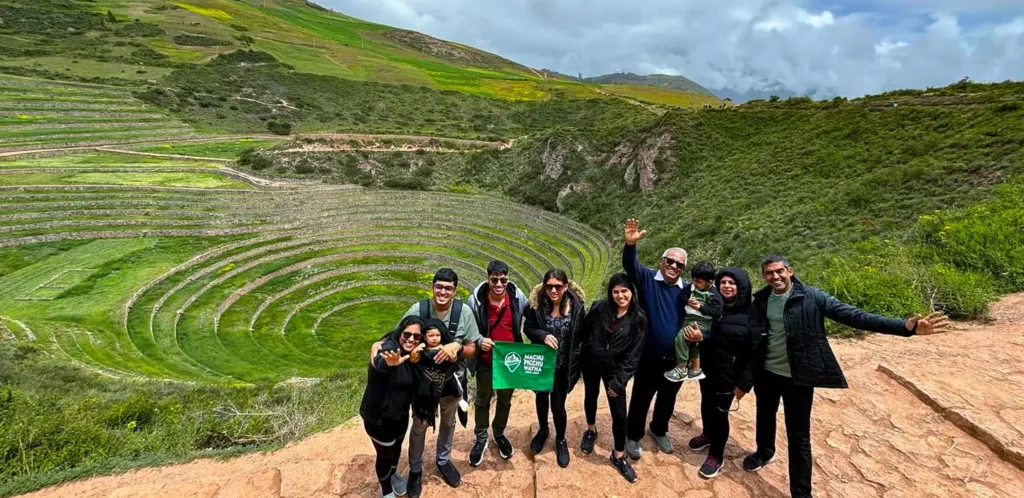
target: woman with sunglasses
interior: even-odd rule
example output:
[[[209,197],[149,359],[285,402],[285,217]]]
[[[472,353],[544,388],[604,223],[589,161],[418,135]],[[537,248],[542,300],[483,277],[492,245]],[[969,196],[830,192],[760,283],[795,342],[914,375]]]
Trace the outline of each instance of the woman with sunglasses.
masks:
[[[417,316],[409,316],[402,319],[397,328],[387,335],[380,350],[371,363],[367,372],[367,381],[359,412],[376,453],[375,468],[382,494],[386,498],[395,497],[391,478],[397,469],[406,432],[409,424],[410,408],[418,386],[418,379],[414,364],[423,348],[424,321]]]
[[[626,385],[633,376],[639,363],[648,326],[647,316],[639,306],[635,287],[625,272],[612,275],[607,288],[607,299],[594,302],[575,336],[570,361],[570,392],[582,375],[584,383],[584,406],[588,428],[583,435],[580,449],[585,455],[593,452],[598,433],[595,424],[598,398],[602,381],[612,417],[612,428],[614,448],[609,458],[612,464],[628,482],[636,482],[637,476],[625,455],[627,415]]]
[[[549,435],[548,418],[549,410],[554,421],[556,460],[562,469],[569,465],[570,457],[565,437],[567,418],[565,406],[569,377],[568,369],[570,352],[576,330],[581,326],[584,315],[585,294],[577,284],[571,281],[563,270],[551,269],[545,274],[541,284],[534,287],[530,294],[528,307],[524,314],[524,331],[531,342],[545,345],[557,351],[553,386],[550,392],[536,391],[536,405],[538,420],[538,430],[531,442],[531,451],[535,455],[541,452]]]
[[[700,343],[700,353],[706,377],[700,381],[703,433],[691,439],[688,444],[690,450],[697,451],[708,448],[708,456],[698,472],[700,476],[709,479],[718,475],[724,463],[724,451],[730,430],[728,417],[735,399],[737,404],[751,389],[753,382],[749,359],[753,354],[764,327],[752,327],[748,320],[752,304],[751,284],[748,274],[739,267],[729,267],[720,271],[715,278],[715,285],[724,302],[723,315],[712,322],[708,338]]]

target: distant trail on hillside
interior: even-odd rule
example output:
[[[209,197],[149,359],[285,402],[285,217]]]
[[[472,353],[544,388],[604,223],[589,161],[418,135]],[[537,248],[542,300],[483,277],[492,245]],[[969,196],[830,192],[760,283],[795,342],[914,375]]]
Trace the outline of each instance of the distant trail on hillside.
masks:
[[[991,324],[963,324],[947,335],[908,338],[874,335],[861,340],[839,339],[830,341],[849,379],[850,390],[815,390],[812,439],[815,456],[814,485],[817,497],[890,497],[896,489],[901,496],[1017,496],[1024,483],[1024,466],[1016,459],[1022,449],[1024,399],[1018,395],[1024,384],[1024,293],[1005,297],[993,308]],[[527,448],[535,427],[534,397],[530,392],[516,392],[508,433],[517,451],[510,461],[503,461],[492,446],[483,466],[472,469],[465,461],[474,436],[470,430],[458,429],[452,460],[463,473],[463,485],[453,490],[444,485],[430,464],[424,476],[424,496],[477,497],[481,496],[540,497],[612,496],[649,498],[655,496],[787,497],[787,442],[780,416],[777,461],[758,473],[743,472],[738,463],[754,446],[754,399],[744,399],[732,417],[733,426],[722,474],[710,481],[696,477],[704,455],[686,450],[686,440],[701,431],[697,387],[686,385],[681,391],[669,432],[677,453],[662,454],[647,440],[642,441],[644,457],[634,464],[640,481],[629,486],[607,462],[611,433],[606,403],[599,403],[597,451],[588,456],[578,452],[579,437],[585,427],[580,386],[568,398],[571,464],[566,470],[557,467],[550,443],[540,455],[530,455]],[[357,417],[344,425],[270,453],[256,453],[228,460],[199,460],[186,464],[137,470],[123,475],[93,478],[22,495],[31,498],[83,497],[88,498],[253,497],[318,498],[379,496],[373,474],[373,451]],[[430,433],[425,454],[433,455],[433,437]]]

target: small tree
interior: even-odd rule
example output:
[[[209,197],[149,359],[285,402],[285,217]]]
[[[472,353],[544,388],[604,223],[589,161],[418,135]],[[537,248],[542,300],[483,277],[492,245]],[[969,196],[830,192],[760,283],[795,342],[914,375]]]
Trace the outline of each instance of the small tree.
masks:
[[[769,98],[769,102],[774,103],[775,103],[780,101],[780,97],[776,95],[771,95]]]
[[[106,16],[107,21],[111,23],[117,23],[117,20],[112,11],[108,9]]]

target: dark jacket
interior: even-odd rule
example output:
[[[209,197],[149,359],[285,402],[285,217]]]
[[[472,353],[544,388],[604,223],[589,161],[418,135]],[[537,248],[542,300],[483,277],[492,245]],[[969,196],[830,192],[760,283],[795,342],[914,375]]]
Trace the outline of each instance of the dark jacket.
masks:
[[[730,302],[725,302],[720,318],[713,320],[709,334],[700,344],[701,365],[707,376],[724,389],[731,391],[735,386],[748,393],[753,384],[752,361],[756,353],[763,331],[751,325],[750,315],[752,311],[751,283],[748,274],[739,267],[729,267],[720,271],[716,277],[716,287],[720,286],[721,279],[725,276],[731,277],[737,284],[737,296]]]
[[[440,348],[423,350],[414,370],[417,374],[417,390],[412,402],[412,411],[414,416],[420,420],[428,422],[433,428],[440,399],[445,396],[462,396],[454,377],[461,367],[459,362],[446,362],[438,363],[434,359]],[[424,328],[424,343],[428,329],[435,328],[441,332],[441,345],[448,344],[454,341],[454,333],[448,329],[444,322],[431,318],[426,320]]]
[[[569,392],[581,377],[583,368],[594,368],[600,371],[607,387],[621,393],[625,392],[625,386],[635,373],[641,358],[648,327],[646,317],[641,311],[635,324],[627,315],[622,318],[615,330],[609,331],[604,328],[601,317],[606,307],[610,306],[607,300],[600,300],[593,303],[574,339],[569,370]]]
[[[722,316],[724,305],[724,301],[716,287],[713,286],[708,289],[709,295],[708,303],[700,308],[700,312],[713,320]],[[693,290],[693,283],[688,283],[683,288],[678,298],[678,308],[683,316],[683,321],[685,321],[685,310],[687,306]],[[704,338],[707,339],[707,333]],[[749,289],[749,281],[748,283],[748,291]]]
[[[415,365],[408,361],[394,367],[387,365],[382,355],[385,351],[399,350],[398,339],[393,335],[386,338],[380,350],[367,370],[367,380],[359,411],[361,417],[370,425],[386,425],[400,422],[409,416],[411,403],[417,391],[418,379],[415,369]]]
[[[479,331],[482,337],[486,338],[490,337],[492,317],[489,317],[489,307],[488,296],[489,288],[487,282],[483,282],[474,289],[466,303],[470,306],[476,319]],[[519,343],[523,342],[521,329],[524,311],[528,305],[528,297],[510,281],[507,285],[506,292],[510,298],[510,310],[512,314],[512,327],[514,342]],[[475,375],[483,352],[478,343],[474,357],[468,363],[469,370]]]
[[[563,295],[563,299],[568,301],[568,314],[570,318],[570,324],[567,336],[562,336],[547,329],[544,317],[550,313],[548,310],[541,310],[541,293],[545,292],[542,284],[535,286],[530,293],[529,304],[524,314],[524,324],[523,331],[531,343],[543,344],[547,335],[551,334],[556,336],[559,346],[556,364],[556,368],[564,368],[568,366],[571,353],[573,339],[585,316],[585,293],[575,282],[570,281],[568,286]]]
[[[903,336],[911,336],[915,333],[906,329],[904,320],[894,319],[868,313],[842,302],[820,289],[805,285],[794,276],[792,293],[784,308],[784,321],[787,338],[787,350],[792,379],[795,385],[825,388],[848,388],[847,382],[826,337],[824,319],[829,319],[859,330]],[[769,285],[754,294],[752,324],[764,331],[754,364],[755,377],[763,372],[765,358],[767,353],[767,306],[769,293],[774,292]]]

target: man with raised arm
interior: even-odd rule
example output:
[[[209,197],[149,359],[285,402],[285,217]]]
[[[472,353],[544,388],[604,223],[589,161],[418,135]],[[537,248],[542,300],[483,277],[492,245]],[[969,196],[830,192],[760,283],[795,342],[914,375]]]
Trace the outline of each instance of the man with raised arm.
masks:
[[[643,438],[649,410],[653,399],[654,408],[647,431],[662,452],[672,453],[673,446],[667,435],[669,421],[674,411],[677,394],[682,384],[669,381],[663,374],[676,366],[674,341],[682,328],[684,316],[681,306],[686,304],[690,287],[681,277],[686,266],[687,254],[681,247],[664,250],[657,270],[643,266],[638,260],[636,243],[646,235],[635,218],[625,222],[622,258],[623,269],[635,283],[640,295],[640,303],[648,318],[649,325],[641,360],[634,377],[627,419],[626,453],[634,460],[641,458],[642,450],[639,441]],[[689,342],[699,342],[703,338],[700,332],[684,331]]]
[[[455,297],[458,284],[458,277],[455,271],[449,268],[440,268],[434,275],[431,289],[432,297],[413,304],[403,317],[417,316],[425,320],[433,318],[442,321],[455,335],[454,341],[445,345],[435,357],[435,361],[444,362],[469,360],[476,354],[476,342],[481,338],[471,307]],[[445,482],[452,487],[459,487],[462,475],[450,460],[460,396],[450,395],[439,399],[440,425],[437,431],[436,462],[438,470]],[[410,432],[408,453],[410,470],[407,484],[395,479],[396,491],[406,490],[407,496],[414,498],[420,496],[422,485],[422,459],[425,443],[427,428],[434,425],[434,421],[420,420],[414,417]],[[467,386],[464,368],[455,376],[463,392]],[[380,342],[374,344],[371,356],[375,355],[380,346]]]
[[[744,459],[743,468],[754,473],[775,459],[776,419],[780,398],[785,407],[785,421],[788,444],[790,491],[794,498],[811,498],[813,466],[810,435],[811,411],[815,388],[848,388],[846,379],[831,349],[825,333],[825,317],[858,330],[909,337],[944,332],[949,328],[948,318],[941,313],[933,313],[925,317],[915,316],[905,320],[889,318],[865,312],[797,279],[787,259],[780,256],[769,256],[762,261],[761,271],[767,285],[754,295],[750,324],[766,332],[749,367],[754,374],[754,392],[756,396],[756,451]],[[744,395],[738,388],[735,393],[738,400]]]

